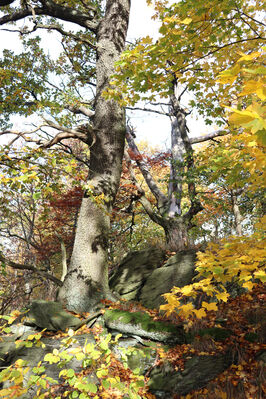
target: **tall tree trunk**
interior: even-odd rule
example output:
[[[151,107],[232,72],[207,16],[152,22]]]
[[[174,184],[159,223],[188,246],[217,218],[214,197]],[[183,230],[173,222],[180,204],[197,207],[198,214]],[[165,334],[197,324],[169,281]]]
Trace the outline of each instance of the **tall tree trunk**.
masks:
[[[167,249],[174,251],[180,251],[186,249],[192,244],[189,239],[189,230],[193,226],[192,221],[193,217],[203,209],[197,197],[195,183],[189,176],[194,167],[193,152],[191,144],[188,135],[188,129],[186,123],[186,113],[181,106],[179,99],[176,95],[176,84],[173,82],[173,92],[170,98],[171,131],[171,155],[170,176],[168,188],[168,197],[161,191],[150,173],[134,141],[130,127],[128,127],[128,131],[126,137],[130,150],[130,157],[136,161],[149,188],[157,201],[156,206],[157,212],[151,205],[145,196],[145,192],[139,185],[133,170],[130,166],[130,162],[129,155],[126,155],[130,172],[131,178],[134,182],[140,195],[139,199],[150,218],[156,223],[163,227],[165,233],[165,237]],[[188,211],[182,214],[181,201],[182,203],[183,187],[183,183],[187,183],[190,202],[190,207]],[[185,179],[184,172],[188,173],[188,179]]]
[[[237,193],[233,190],[232,189],[231,194],[232,208],[234,216],[234,223],[235,231],[238,236],[240,236],[243,234],[242,229],[242,218],[239,206],[239,203]]]
[[[167,249],[171,251],[181,251],[190,247],[190,245],[188,233],[188,227],[186,223],[184,221],[182,217],[178,218],[174,218],[169,218],[164,220],[162,228],[163,227],[164,228],[166,240]]]
[[[73,251],[68,271],[63,286],[59,292],[58,299],[66,305],[68,309],[80,312],[91,310],[102,297],[109,297],[107,249],[110,226],[110,213],[119,184],[124,150],[125,134],[125,118],[124,111],[116,102],[107,100],[102,95],[103,91],[108,87],[109,79],[113,72],[115,63],[123,50],[127,31],[130,6],[130,0],[107,0],[105,16],[99,26],[97,33],[97,84],[95,106],[95,114],[93,122],[96,141],[90,152],[90,169],[87,190],[82,202],[78,220]]]

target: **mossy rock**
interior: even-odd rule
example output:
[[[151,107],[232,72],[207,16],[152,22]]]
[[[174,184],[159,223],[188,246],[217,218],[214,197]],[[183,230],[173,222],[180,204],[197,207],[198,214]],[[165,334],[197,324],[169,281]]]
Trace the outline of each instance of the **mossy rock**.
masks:
[[[141,346],[143,347],[132,348],[132,352],[128,354],[127,355],[127,361],[128,365],[131,370],[138,370],[139,375],[144,375],[150,368],[154,362],[156,358],[157,352],[156,353],[156,348],[148,347],[150,346],[145,347]]]
[[[162,295],[171,291],[173,286],[182,287],[191,283],[195,274],[196,252],[195,250],[185,250],[187,251],[182,251],[169,258],[166,263],[152,271],[142,288],[139,300],[146,308],[159,308],[161,304],[165,304],[165,300]]]
[[[108,328],[119,331],[123,333],[131,335],[136,335],[145,338],[151,339],[157,341],[168,342],[172,342],[177,344],[181,344],[185,342],[185,335],[182,327],[167,323],[157,321],[153,321],[151,317],[148,314],[140,312],[132,312],[115,309],[113,310],[107,310],[104,315],[104,319],[106,324]]]
[[[231,336],[233,333],[231,330],[217,327],[212,327],[214,328],[207,328],[199,331],[198,335],[202,336],[200,337],[208,336],[212,337],[215,341],[223,341]]]
[[[61,330],[64,331],[68,328],[77,326],[81,322],[78,318],[66,312],[63,308],[61,303],[57,302],[41,300],[34,300],[30,306],[29,311],[26,316],[25,322],[38,327],[42,329],[46,328],[48,330],[53,331],[57,331]]]

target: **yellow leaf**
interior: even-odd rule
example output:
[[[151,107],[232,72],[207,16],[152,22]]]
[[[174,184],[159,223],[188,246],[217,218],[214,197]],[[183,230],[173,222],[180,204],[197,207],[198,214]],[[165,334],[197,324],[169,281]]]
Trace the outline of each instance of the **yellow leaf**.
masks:
[[[254,274],[255,277],[259,279],[263,282],[266,282],[266,273],[262,270],[258,270],[260,271],[256,271]]]
[[[213,310],[216,311],[218,310],[217,305],[217,304],[213,302],[209,303],[203,301],[202,304],[202,306],[208,310],[209,311]]]
[[[248,123],[254,120],[255,116],[250,113],[248,113],[248,114],[244,112],[240,113],[235,110],[234,110],[235,112],[229,116],[229,122],[234,125],[240,125]]]
[[[229,76],[222,76],[218,78],[220,79],[217,79],[217,82],[223,84],[233,84],[237,77],[238,76],[227,75]]]
[[[181,21],[181,23],[187,25],[191,23],[192,21],[192,19],[190,18],[185,18],[185,19]]]
[[[204,309],[202,308],[198,310],[194,309],[193,311],[197,318],[200,319],[204,317],[206,317],[206,313]]]
[[[255,141],[250,142],[248,143],[248,147],[256,147],[257,146],[257,142]]]
[[[194,307],[192,303],[190,303],[180,306],[180,311],[185,317],[191,314],[194,309]]]
[[[229,295],[228,293],[224,292],[222,293],[218,293],[216,294],[216,298],[219,300],[221,300],[225,302],[227,302]]]
[[[227,83],[232,84],[236,79],[240,70],[240,68],[239,64],[236,64],[235,66],[220,73],[218,78],[217,81],[218,83],[227,84]]]
[[[244,283],[243,286],[243,287],[249,289],[247,290],[252,290],[252,289],[254,285],[251,281],[248,281]]]
[[[266,97],[266,89],[264,85],[264,87],[262,86],[256,90],[256,93],[259,98],[263,101],[265,101]]]
[[[191,284],[192,285],[187,285],[182,288],[180,289],[182,290],[180,290],[183,295],[188,296],[190,295],[193,290],[193,285]]]
[[[250,54],[247,54],[243,55],[240,59],[239,58],[237,62],[245,61],[249,61],[254,59],[255,58],[262,55],[261,54],[260,52],[254,52]]]
[[[249,80],[251,81],[249,81],[245,83],[243,91],[242,90],[241,95],[246,95],[254,93],[259,89],[261,88],[261,81]]]

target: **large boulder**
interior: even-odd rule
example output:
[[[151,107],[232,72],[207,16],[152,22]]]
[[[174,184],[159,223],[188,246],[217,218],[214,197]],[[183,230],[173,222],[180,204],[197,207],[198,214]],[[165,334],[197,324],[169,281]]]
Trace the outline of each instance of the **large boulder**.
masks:
[[[20,359],[25,363],[26,371],[23,376],[23,386],[26,387],[34,369],[37,370],[40,368],[40,362],[45,367],[45,371],[41,372],[40,375],[45,375],[60,384],[64,381],[59,375],[62,368],[57,364],[50,364],[46,361],[43,360],[46,355],[51,354],[55,351],[65,350],[70,356],[72,350],[77,348],[82,347],[90,342],[93,343],[95,342],[94,338],[92,334],[77,335],[66,350],[63,338],[50,337],[42,338],[39,342],[34,342],[34,335],[37,334],[36,330],[28,330],[27,332],[23,333],[19,340],[16,340],[16,334],[9,337],[2,337],[0,344],[0,368],[3,369],[13,364]],[[67,368],[75,370],[76,373],[83,371],[82,362],[74,357],[67,363]],[[32,399],[36,394],[38,386],[32,383],[25,394],[18,396],[22,399]],[[13,384],[12,380],[5,380],[1,388],[6,389]],[[96,377],[93,375],[88,376],[88,381],[97,382]],[[33,373],[38,374],[38,370]]]
[[[31,304],[28,312],[26,315],[26,323],[44,329],[55,331],[59,330],[64,331],[68,328],[77,326],[80,324],[80,320],[76,317],[65,311],[60,303],[58,302],[39,300],[34,300]]]
[[[162,294],[170,292],[173,286],[181,287],[187,284],[190,284],[195,273],[196,250],[191,250],[183,251],[169,258],[165,264],[163,264],[164,255],[163,251],[155,248],[147,250],[130,252],[123,260],[110,280],[110,285],[111,289],[119,293],[121,297],[130,300],[140,301],[146,308],[158,308],[164,301]]]
[[[173,286],[180,287],[190,284],[195,274],[196,251],[192,250],[183,251],[169,258],[165,264],[153,271],[146,280],[142,288],[139,300],[146,308],[157,308],[165,302],[162,295],[171,291]]]
[[[156,397],[159,398],[170,399],[175,397],[175,395],[185,395],[194,390],[202,388],[207,385],[208,382],[216,377],[228,368],[233,362],[233,356],[232,351],[229,347],[226,352],[215,355],[194,356],[188,359],[185,363],[183,371],[176,371],[174,366],[167,362],[162,365],[156,367],[151,371],[150,376],[149,385],[151,392],[155,393]]]
[[[152,248],[139,251],[133,251],[126,255],[110,279],[109,283],[111,290],[115,291],[123,298],[129,300],[138,300],[141,293],[142,288],[150,274],[159,267],[161,266],[164,258],[164,251],[158,248]]]

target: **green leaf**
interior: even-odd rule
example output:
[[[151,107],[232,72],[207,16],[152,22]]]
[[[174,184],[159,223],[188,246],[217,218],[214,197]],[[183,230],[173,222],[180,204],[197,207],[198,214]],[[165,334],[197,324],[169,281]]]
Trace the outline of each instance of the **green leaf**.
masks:
[[[104,378],[101,382],[102,385],[105,390],[109,389],[110,385],[110,382],[105,379]]]
[[[34,200],[39,200],[40,199],[42,194],[40,193],[42,192],[35,192],[32,197],[33,197]]]
[[[92,393],[97,393],[97,385],[92,383],[89,383],[84,386],[86,386],[86,390],[87,390]]]
[[[75,375],[75,371],[72,369],[68,369],[66,376],[70,378],[71,378]]]

